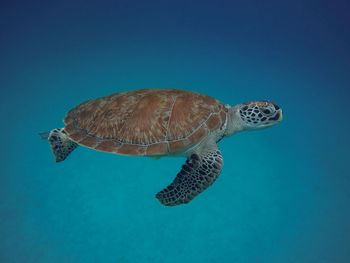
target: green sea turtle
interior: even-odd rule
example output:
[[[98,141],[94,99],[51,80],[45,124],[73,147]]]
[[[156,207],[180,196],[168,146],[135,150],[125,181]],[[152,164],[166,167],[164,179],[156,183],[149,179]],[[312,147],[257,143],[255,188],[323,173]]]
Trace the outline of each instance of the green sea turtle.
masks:
[[[193,92],[173,89],[145,89],[118,93],[84,102],[69,111],[64,119],[65,127],[55,129],[50,132],[40,134],[44,139],[48,139],[57,162],[63,161],[79,144],[100,151],[132,156],[149,156],[157,158],[164,156],[180,156],[188,158],[172,183],[156,194],[156,198],[164,205],[173,206],[189,202],[213,183],[220,174],[223,164],[223,158],[217,144],[222,138],[230,136],[240,131],[261,129],[273,126],[282,120],[282,111],[278,105],[269,101],[254,101],[232,106],[226,105],[211,97]]]

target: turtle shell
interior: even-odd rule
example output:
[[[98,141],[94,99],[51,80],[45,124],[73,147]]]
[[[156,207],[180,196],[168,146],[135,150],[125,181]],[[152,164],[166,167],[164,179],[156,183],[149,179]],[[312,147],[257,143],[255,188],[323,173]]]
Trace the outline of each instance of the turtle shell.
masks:
[[[193,92],[187,91],[167,89],[147,89],[118,93],[84,102],[68,112],[64,121],[66,134],[77,143],[101,151],[133,156],[142,155],[152,156],[157,155],[165,155],[184,151],[198,142],[211,132],[222,127],[226,120],[226,108],[222,103],[211,97]]]

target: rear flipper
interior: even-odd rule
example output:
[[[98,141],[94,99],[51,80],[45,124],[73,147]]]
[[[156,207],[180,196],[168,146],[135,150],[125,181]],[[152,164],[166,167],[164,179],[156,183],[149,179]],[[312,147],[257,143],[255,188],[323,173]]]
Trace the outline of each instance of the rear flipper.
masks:
[[[69,154],[78,146],[78,144],[69,139],[64,130],[64,129],[57,128],[53,130],[47,135],[47,133],[41,133],[39,134],[43,140],[47,138],[50,144],[52,151],[55,156],[55,162],[60,162],[66,159]]]

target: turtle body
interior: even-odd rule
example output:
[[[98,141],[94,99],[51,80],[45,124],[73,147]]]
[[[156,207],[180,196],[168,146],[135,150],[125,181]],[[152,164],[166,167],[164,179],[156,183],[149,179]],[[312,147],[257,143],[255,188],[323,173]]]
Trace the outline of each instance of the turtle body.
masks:
[[[226,122],[226,114],[228,110],[222,103],[208,96],[188,91],[163,89],[148,89],[119,93],[85,102],[79,105],[68,112],[64,121],[66,125],[64,129],[71,140],[81,145],[101,151],[133,156],[149,156],[182,155],[210,134],[223,132]]]
[[[48,140],[55,158],[56,162],[62,162],[79,145],[88,147],[99,151],[132,156],[149,156],[157,158],[164,156],[182,156],[188,158],[172,183],[156,194],[156,198],[164,205],[173,206],[187,203],[210,186],[217,178],[222,170],[223,158],[217,144],[223,138],[245,130],[257,130],[273,126],[282,120],[282,109],[276,104],[269,101],[255,101],[239,104],[232,107],[206,95],[188,91],[169,89],[145,89],[118,93],[84,102],[70,110],[64,119],[65,127],[54,129],[50,132],[40,133],[41,137]]]

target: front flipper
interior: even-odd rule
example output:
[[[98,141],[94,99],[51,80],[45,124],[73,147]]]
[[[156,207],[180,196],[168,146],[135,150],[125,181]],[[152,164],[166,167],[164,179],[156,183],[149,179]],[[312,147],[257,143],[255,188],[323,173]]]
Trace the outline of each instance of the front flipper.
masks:
[[[190,202],[193,199],[200,193],[209,187],[218,177],[221,171],[223,163],[223,159],[221,153],[217,147],[216,143],[212,143],[207,145],[199,154],[194,153],[187,159],[181,170],[177,175],[174,181],[168,186],[156,194],[156,198],[164,205],[169,206],[175,206],[181,204]]]

